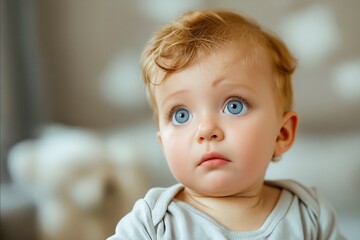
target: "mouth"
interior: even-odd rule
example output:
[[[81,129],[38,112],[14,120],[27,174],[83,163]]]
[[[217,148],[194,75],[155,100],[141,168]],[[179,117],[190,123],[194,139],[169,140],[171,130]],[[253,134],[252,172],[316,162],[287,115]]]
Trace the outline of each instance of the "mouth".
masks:
[[[216,152],[208,152],[210,153],[205,153],[202,157],[198,165],[199,166],[210,167],[214,168],[215,167],[219,167],[227,164],[231,161],[226,158],[222,155]]]

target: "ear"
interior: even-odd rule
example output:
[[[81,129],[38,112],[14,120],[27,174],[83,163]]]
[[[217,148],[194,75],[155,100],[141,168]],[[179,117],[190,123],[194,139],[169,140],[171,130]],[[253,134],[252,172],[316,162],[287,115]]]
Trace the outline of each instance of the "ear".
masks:
[[[163,145],[161,135],[159,131],[157,133],[157,139],[163,151]]]
[[[291,111],[284,114],[279,132],[276,141],[276,145],[274,153],[274,156],[279,156],[289,150],[290,148],[293,144],[296,136],[298,124],[298,114],[295,112]]]

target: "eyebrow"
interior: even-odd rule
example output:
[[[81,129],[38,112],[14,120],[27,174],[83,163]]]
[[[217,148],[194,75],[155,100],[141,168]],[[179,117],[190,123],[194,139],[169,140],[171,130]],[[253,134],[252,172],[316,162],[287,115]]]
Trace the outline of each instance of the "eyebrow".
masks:
[[[220,84],[227,80],[226,78],[220,78],[216,80],[215,80],[212,85],[214,87],[215,87]]]
[[[165,97],[161,104],[162,107],[167,101],[175,96],[183,93],[188,92],[188,89],[182,89],[177,91],[176,91]]]
[[[231,81],[229,80],[231,79],[223,77],[225,78],[220,78],[214,81],[212,85],[212,87],[215,87],[219,85],[224,85],[235,86],[239,86],[246,89],[247,90],[251,92],[256,93],[256,91],[254,89],[250,88],[247,86],[241,83],[233,82],[235,81]]]

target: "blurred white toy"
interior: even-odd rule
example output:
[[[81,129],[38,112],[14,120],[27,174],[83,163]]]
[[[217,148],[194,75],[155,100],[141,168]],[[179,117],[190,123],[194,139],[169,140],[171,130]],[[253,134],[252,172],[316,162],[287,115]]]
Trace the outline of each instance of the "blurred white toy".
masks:
[[[116,143],[87,130],[56,125],[45,127],[38,139],[20,142],[11,149],[8,160],[9,171],[14,183],[20,185],[28,194],[32,196],[37,209],[39,232],[41,239],[51,240],[70,239],[80,239],[92,240],[105,239],[112,234],[120,217],[130,210],[135,200],[144,194],[148,186],[144,184],[147,180],[143,179],[144,173],[137,163],[138,157],[136,150],[131,142],[118,138]]]

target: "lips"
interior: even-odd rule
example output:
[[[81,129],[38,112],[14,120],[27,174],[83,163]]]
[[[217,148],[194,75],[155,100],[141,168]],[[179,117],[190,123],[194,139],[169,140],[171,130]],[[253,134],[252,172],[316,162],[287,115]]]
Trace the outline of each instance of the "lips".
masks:
[[[230,161],[222,155],[216,152],[211,152],[203,155],[198,165],[199,166],[203,166],[216,167],[229,163]]]

